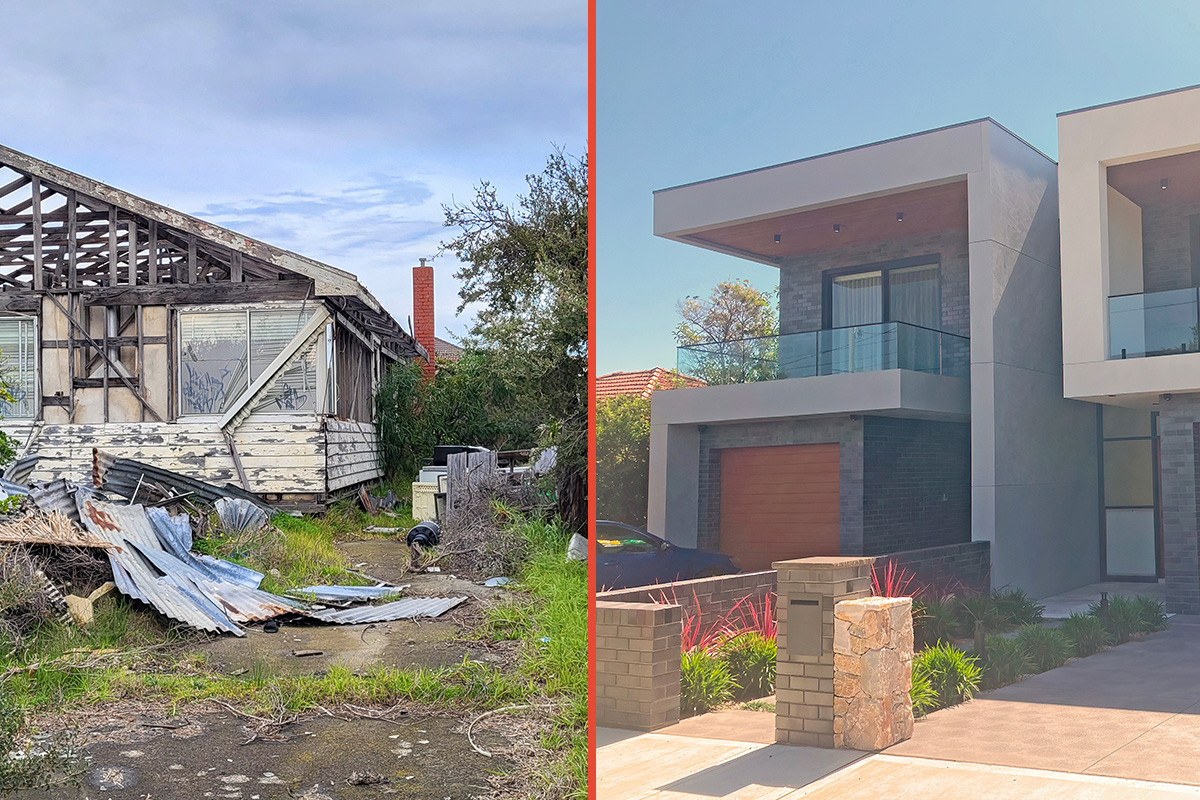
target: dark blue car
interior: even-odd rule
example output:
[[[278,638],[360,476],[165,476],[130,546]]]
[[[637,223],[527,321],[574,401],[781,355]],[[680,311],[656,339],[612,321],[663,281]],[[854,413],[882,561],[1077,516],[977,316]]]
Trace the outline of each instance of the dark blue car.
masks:
[[[599,520],[597,524],[597,585],[600,590],[631,587],[735,573],[740,572],[740,565],[736,559],[719,552],[705,551],[674,545],[641,529],[615,521]]]

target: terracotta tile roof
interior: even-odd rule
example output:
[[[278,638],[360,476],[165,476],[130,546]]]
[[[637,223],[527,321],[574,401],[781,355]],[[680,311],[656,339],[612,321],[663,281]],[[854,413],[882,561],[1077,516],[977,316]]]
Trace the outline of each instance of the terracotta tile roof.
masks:
[[[693,377],[679,374],[661,367],[651,369],[628,372],[615,372],[600,376],[596,380],[596,399],[601,400],[620,395],[637,395],[647,399],[654,391],[678,388],[690,388],[707,385],[704,381]]]
[[[435,336],[435,357],[439,359],[450,361],[456,361],[461,355],[463,348],[456,344]]]

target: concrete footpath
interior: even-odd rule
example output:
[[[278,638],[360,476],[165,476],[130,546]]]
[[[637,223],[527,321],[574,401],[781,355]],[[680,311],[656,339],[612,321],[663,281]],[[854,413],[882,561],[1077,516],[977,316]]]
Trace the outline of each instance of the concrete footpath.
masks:
[[[1200,798],[1200,617],[1174,617],[1168,630],[977,697],[965,705],[936,712],[917,724],[914,738],[877,755],[770,744],[773,715],[748,711],[712,713],[651,734],[601,730],[597,757],[598,798],[638,800],[695,800],[700,797],[757,800],[892,798],[943,800],[954,798],[1098,798],[1102,800]]]

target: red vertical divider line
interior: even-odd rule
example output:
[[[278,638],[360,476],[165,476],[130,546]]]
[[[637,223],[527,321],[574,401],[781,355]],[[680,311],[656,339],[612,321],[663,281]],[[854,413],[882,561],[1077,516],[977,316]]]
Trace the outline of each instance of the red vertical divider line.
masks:
[[[588,271],[588,448],[589,458],[588,481],[588,589],[589,593],[588,614],[588,708],[589,712],[588,797],[595,800],[597,792],[596,755],[597,744],[596,683],[596,610],[595,605],[596,583],[596,288],[596,182],[595,178],[596,106],[596,0],[589,0],[588,9],[588,209],[589,266]]]

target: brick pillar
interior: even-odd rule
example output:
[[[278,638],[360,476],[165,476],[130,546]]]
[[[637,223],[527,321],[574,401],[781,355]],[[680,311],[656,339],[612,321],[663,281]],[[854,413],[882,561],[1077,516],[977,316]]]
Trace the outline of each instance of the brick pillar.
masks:
[[[425,348],[429,357],[423,368],[426,379],[432,381],[435,374],[435,349],[434,292],[434,283],[433,268],[425,264],[426,259],[422,258],[420,266],[413,268],[413,316],[414,336],[417,342]]]
[[[654,730],[678,722],[680,713],[681,626],[682,612],[681,606],[599,601],[596,606],[597,725],[638,730]]]
[[[1198,518],[1200,510],[1196,479],[1200,473],[1200,430],[1196,427],[1200,419],[1200,394],[1162,396],[1159,406],[1158,429],[1160,453],[1160,496],[1166,584],[1166,608],[1169,613],[1200,614],[1200,543],[1198,539]]]
[[[914,722],[910,693],[913,651],[912,598],[871,597],[839,602],[834,607],[834,704],[833,734],[835,747],[871,751],[878,751],[912,737]]]
[[[776,743],[834,748],[834,607],[837,602],[871,596],[870,568],[874,559],[869,557],[816,557],[776,562],[773,566],[778,571],[777,594],[777,662]]]

